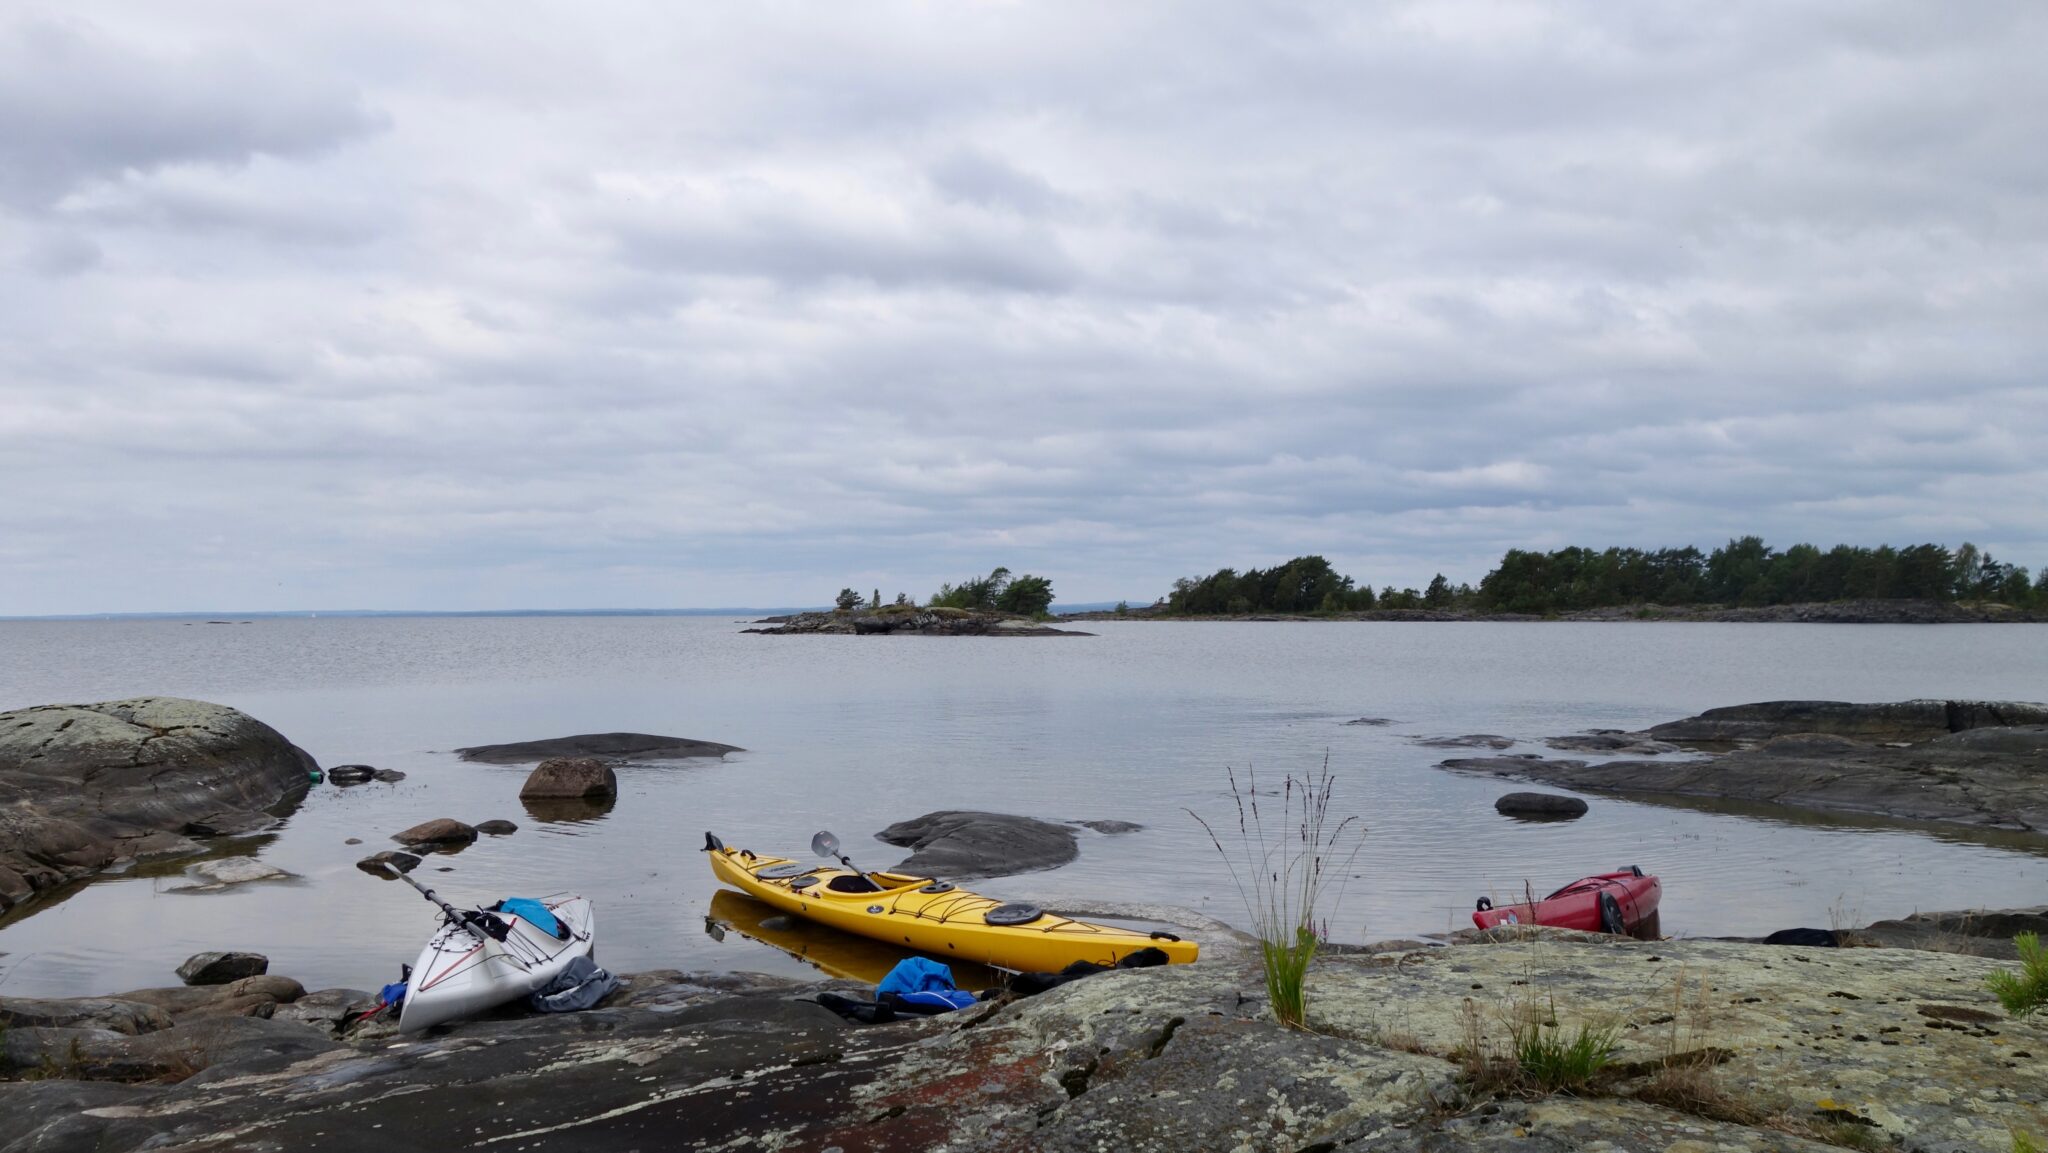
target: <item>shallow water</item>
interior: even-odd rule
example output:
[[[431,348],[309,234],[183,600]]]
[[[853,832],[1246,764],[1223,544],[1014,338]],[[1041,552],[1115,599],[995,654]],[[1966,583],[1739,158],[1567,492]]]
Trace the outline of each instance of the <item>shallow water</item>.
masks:
[[[200,949],[253,948],[308,984],[375,988],[412,959],[434,914],[408,887],[360,874],[352,863],[418,820],[511,818],[521,830],[430,861],[417,875],[460,902],[573,888],[595,899],[602,960],[620,970],[705,967],[814,972],[743,932],[705,933],[714,887],[697,852],[707,828],[738,845],[800,855],[814,830],[833,827],[864,866],[892,865],[903,852],[869,839],[884,824],[937,808],[983,808],[1056,818],[1137,820],[1144,830],[1116,837],[1081,831],[1081,860],[1062,869],[981,883],[992,895],[1048,902],[1163,900],[1246,922],[1227,866],[1186,809],[1235,831],[1226,766],[1256,769],[1263,785],[1331,763],[1336,814],[1358,814],[1370,830],[1328,928],[1341,941],[1412,935],[1464,927],[1476,895],[1517,895],[1632,862],[1663,876],[1666,933],[1716,935],[2048,900],[2048,842],[1743,808],[1671,807],[1593,797],[1589,816],[1566,824],[1519,824],[1491,810],[1505,785],[1433,769],[1449,752],[1415,746],[1414,738],[1486,731],[1526,741],[1509,752],[1544,752],[1540,739],[1593,727],[1634,728],[1720,705],[1781,698],[1893,700],[1932,696],[2041,700],[2048,682],[2048,626],[1835,626],[1623,623],[1093,623],[1094,639],[875,638],[742,636],[734,619],[691,617],[270,619],[227,626],[168,621],[0,622],[0,708],[156,694],[198,697],[239,707],[279,729],[326,765],[361,762],[408,772],[399,785],[318,786],[277,835],[238,845],[301,877],[200,896],[166,891],[173,878],[140,874],[99,881],[0,923],[0,993],[62,996],[170,983],[176,963]],[[527,768],[465,764],[444,749],[613,729],[721,740],[748,749],[725,760],[623,768],[619,803],[589,820],[535,819],[516,798]],[[1392,718],[1385,727],[1344,725],[1359,716]]]

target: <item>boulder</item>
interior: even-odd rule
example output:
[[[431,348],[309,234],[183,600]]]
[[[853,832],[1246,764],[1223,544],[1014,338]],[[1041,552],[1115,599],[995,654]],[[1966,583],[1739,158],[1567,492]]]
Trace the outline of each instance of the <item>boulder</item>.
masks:
[[[348,1020],[370,1010],[378,1004],[378,995],[361,989],[335,988],[311,992],[288,1003],[281,1003],[272,1013],[271,1020],[298,1023],[336,1036]]]
[[[179,698],[154,697],[80,705],[48,705],[0,713],[0,910],[135,853],[131,847],[160,834],[205,835],[262,828],[275,822],[275,814],[304,796],[317,763],[269,726],[226,706]],[[154,842],[157,851],[176,851],[178,843],[165,837]]]
[[[539,762],[552,758],[594,757],[625,761],[719,758],[730,752],[745,751],[736,746],[686,738],[636,733],[602,733],[529,741],[458,748],[454,751],[467,761],[509,765]]]
[[[558,757],[541,762],[532,772],[522,786],[519,794],[522,799],[571,799],[613,797],[618,793],[616,775],[609,765],[590,757]]]
[[[375,781],[386,783],[395,783],[406,779],[407,774],[401,771],[392,769],[377,769],[374,774]]]
[[[350,786],[366,783],[376,778],[377,771],[373,766],[358,764],[332,766],[326,770],[326,779],[337,786]]]
[[[178,967],[177,974],[186,985],[219,985],[267,973],[268,959],[260,954],[249,952],[221,951],[194,954]]]
[[[466,844],[475,840],[477,833],[474,827],[449,818],[441,818],[424,822],[393,835],[392,839],[408,846],[416,845]]]
[[[372,875],[387,879],[391,876],[385,865],[395,865],[400,872],[408,873],[414,870],[423,860],[419,855],[392,850],[394,851],[381,851],[361,859],[356,864],[357,868]]]
[[[913,853],[891,871],[956,879],[1005,875],[1060,867],[1078,856],[1077,837],[1070,826],[1017,815],[972,811],[938,811],[891,825],[875,835],[885,843],[912,848]]]
[[[1574,819],[1585,814],[1589,807],[1586,801],[1576,797],[1536,792],[1516,792],[1503,795],[1497,799],[1494,806],[1499,813],[1520,818],[1548,820]]]
[[[481,834],[496,836],[510,835],[518,830],[518,825],[508,820],[495,819],[481,822],[474,827]]]

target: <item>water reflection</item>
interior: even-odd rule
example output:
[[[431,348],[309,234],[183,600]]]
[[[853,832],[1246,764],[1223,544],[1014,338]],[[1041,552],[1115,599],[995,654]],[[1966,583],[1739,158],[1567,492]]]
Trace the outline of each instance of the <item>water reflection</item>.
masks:
[[[713,894],[705,921],[706,933],[721,942],[727,929],[779,950],[832,977],[857,981],[869,985],[878,984],[897,963],[918,953],[785,914],[766,903],[732,890],[720,889]],[[976,992],[1002,983],[1002,973],[976,962],[947,958],[944,963],[951,969],[957,987]]]
[[[525,811],[536,822],[554,825],[590,824],[604,820],[612,811],[616,804],[616,797],[584,798],[520,799]]]

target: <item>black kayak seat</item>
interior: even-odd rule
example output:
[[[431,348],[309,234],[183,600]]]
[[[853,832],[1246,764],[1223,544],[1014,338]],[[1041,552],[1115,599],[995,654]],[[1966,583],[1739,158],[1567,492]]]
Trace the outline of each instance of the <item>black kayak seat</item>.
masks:
[[[881,886],[863,875],[855,874],[841,874],[831,878],[825,886],[832,891],[846,893],[867,893],[884,891]]]

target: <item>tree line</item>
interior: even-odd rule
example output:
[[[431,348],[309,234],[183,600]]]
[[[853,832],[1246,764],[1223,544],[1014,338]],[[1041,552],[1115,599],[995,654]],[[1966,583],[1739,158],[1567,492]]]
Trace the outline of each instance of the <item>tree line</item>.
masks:
[[[1637,604],[1749,607],[1862,599],[1919,599],[1943,601],[1993,601],[2024,608],[2048,606],[2048,569],[2032,580],[2026,567],[2003,562],[1968,542],[1953,550],[1938,544],[1866,547],[1839,544],[1826,551],[1804,542],[1778,551],[1756,536],[1744,536],[1706,554],[1692,546],[1658,549],[1569,547],[1549,552],[1513,549],[1477,585],[1452,585],[1438,573],[1425,590],[1371,587],[1339,572],[1321,555],[1301,556],[1268,570],[1224,568],[1207,576],[1178,579],[1162,605],[1169,613],[1197,615],[1263,612],[1305,613],[1427,608],[1538,614]]]
[[[1051,579],[1028,574],[1013,575],[1007,567],[998,566],[985,577],[970,577],[957,584],[945,581],[928,601],[928,606],[971,610],[1008,612],[1031,616],[1042,616],[1048,612],[1054,597]],[[856,611],[864,606],[878,610],[883,606],[879,589],[867,600],[852,588],[842,588],[835,601],[835,608],[842,612]],[[906,607],[911,603],[907,594],[899,592],[893,604]]]

